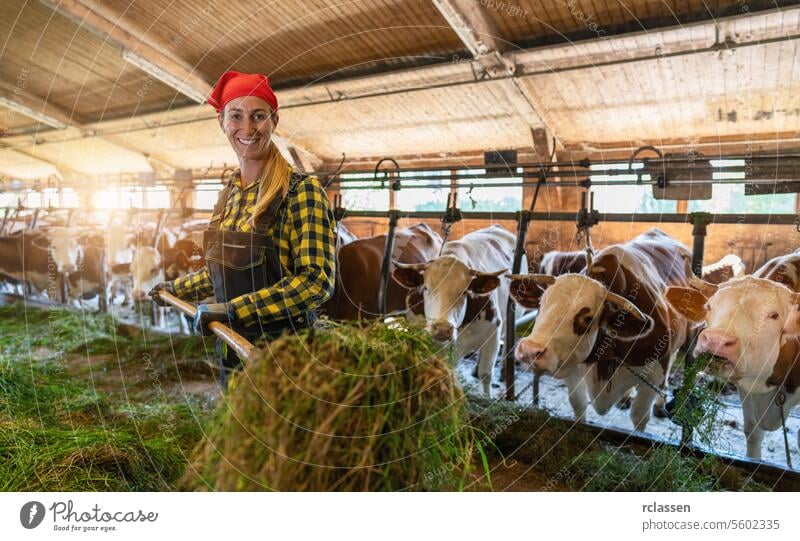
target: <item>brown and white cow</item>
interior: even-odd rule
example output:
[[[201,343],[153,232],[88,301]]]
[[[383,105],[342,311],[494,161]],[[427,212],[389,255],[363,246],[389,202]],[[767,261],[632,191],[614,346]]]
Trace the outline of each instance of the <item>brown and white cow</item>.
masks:
[[[159,242],[159,250],[152,246],[140,246],[136,248],[129,268],[133,283],[132,296],[135,301],[141,301],[149,299],[147,294],[155,285],[166,280],[173,280],[183,276],[190,272],[198,270],[205,265],[204,254],[202,248],[194,243],[191,237],[177,241],[171,246],[164,242]]]
[[[603,415],[633,388],[637,390],[630,414],[634,426],[638,431],[646,428],[657,392],[641,380],[645,380],[662,389],[679,347],[687,340],[688,322],[668,306],[663,297],[665,286],[672,284],[686,284],[689,254],[685,247],[658,229],[651,229],[626,243],[607,247],[597,253],[590,267],[579,274],[568,273],[557,277],[541,275],[512,275],[511,294],[522,306],[540,305],[536,323],[531,334],[518,342],[515,353],[518,361],[530,364],[535,372],[549,374],[566,381],[570,401],[577,419],[584,419],[590,398],[595,411]]]
[[[427,329],[438,342],[454,342],[456,359],[474,352],[478,353],[478,376],[482,381],[484,394],[490,394],[492,368],[501,346],[501,335],[509,293],[509,282],[499,278],[512,267],[516,236],[497,225],[469,233],[460,239],[445,243],[440,256],[427,262],[408,265],[399,263],[392,274],[394,279],[413,293],[421,293]],[[527,268],[527,262],[523,256],[523,268]]]
[[[378,317],[378,295],[381,268],[386,242],[386,234],[354,240],[340,248],[337,255],[337,277],[334,293],[321,307],[321,312],[334,320],[346,320],[369,319]],[[409,264],[423,263],[437,256],[441,247],[442,241],[440,236],[423,222],[409,227],[398,229],[394,240],[392,258],[393,262]],[[421,300],[407,304],[406,289],[390,279],[388,283],[385,309],[387,313],[407,312],[421,312]]]
[[[671,286],[666,293],[666,299],[674,308],[695,322],[705,323],[706,327],[700,334],[694,351],[695,355],[709,353],[723,360],[723,364],[717,368],[716,374],[737,386],[742,404],[748,457],[760,459],[764,432],[781,428],[780,411],[774,401],[777,391],[776,384],[787,378],[792,389],[787,395],[785,411],[800,403],[800,394],[797,390],[797,305],[800,301],[800,254],[790,254],[772,259],[750,276],[729,281],[718,286],[697,280],[692,281],[693,288]]]
[[[15,288],[29,284],[36,291],[47,291],[49,296],[58,299],[58,290],[56,285],[57,271],[51,256],[49,242],[47,236],[44,232],[36,230],[32,231],[23,230],[10,235],[0,237],[0,279]]]

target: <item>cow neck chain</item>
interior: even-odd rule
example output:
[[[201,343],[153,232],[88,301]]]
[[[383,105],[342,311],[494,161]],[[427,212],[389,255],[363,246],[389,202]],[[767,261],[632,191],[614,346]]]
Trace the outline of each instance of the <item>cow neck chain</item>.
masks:
[[[637,378],[645,384],[652,390],[661,396],[665,398],[669,398],[667,393],[651,382],[632,368],[622,362],[620,365],[631,373]]]
[[[777,390],[775,398],[775,403],[778,407],[780,414],[784,444],[787,466],[793,469],[788,439],[788,435],[785,420],[784,406],[786,401],[786,394],[784,385],[782,383]]]

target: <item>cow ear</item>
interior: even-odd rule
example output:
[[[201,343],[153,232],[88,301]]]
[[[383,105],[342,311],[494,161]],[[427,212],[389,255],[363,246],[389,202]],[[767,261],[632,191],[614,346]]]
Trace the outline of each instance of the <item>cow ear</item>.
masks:
[[[405,267],[397,266],[392,272],[392,278],[402,286],[409,289],[414,289],[423,285],[424,283],[424,279],[421,271],[416,268],[410,267]]]
[[[705,306],[707,299],[704,294],[694,288],[674,286],[671,286],[666,289],[665,296],[666,300],[672,308],[689,320],[695,322],[702,322],[705,318],[707,312]]]
[[[600,327],[613,338],[625,341],[634,341],[650,334],[654,326],[654,321],[652,317],[644,314],[644,320],[635,317],[630,313],[611,303],[606,303],[601,313],[601,318]]]
[[[489,273],[477,272],[471,281],[468,287],[468,290],[471,295],[478,296],[484,296],[489,294],[497,288],[500,284],[500,280],[499,275],[503,274],[507,271],[505,269],[494,273]]]
[[[530,277],[523,275],[517,275],[512,278],[510,286],[510,295],[517,303],[526,308],[539,308],[541,297],[547,284],[541,284],[536,282]]]

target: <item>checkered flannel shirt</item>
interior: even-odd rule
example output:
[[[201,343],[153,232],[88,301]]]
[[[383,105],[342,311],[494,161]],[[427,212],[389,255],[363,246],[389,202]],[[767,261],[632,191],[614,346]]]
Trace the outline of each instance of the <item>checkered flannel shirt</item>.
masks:
[[[298,316],[318,307],[332,295],[335,282],[335,224],[328,200],[318,179],[314,177],[293,177],[287,197],[284,220],[280,214],[268,233],[278,246],[283,278],[273,285],[235,298],[230,301],[243,325],[249,326],[260,320],[265,323]],[[252,214],[258,193],[257,182],[242,190],[240,175],[235,175],[231,180],[232,186],[218,227],[224,230],[248,232],[253,229],[248,221]],[[206,267],[175,280],[172,284],[178,297],[199,302],[215,293]]]

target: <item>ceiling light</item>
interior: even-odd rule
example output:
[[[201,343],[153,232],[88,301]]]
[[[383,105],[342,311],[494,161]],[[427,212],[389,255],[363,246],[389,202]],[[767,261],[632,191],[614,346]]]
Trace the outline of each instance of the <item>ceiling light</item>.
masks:
[[[206,94],[191,85],[177,76],[133,52],[127,49],[123,49],[122,54],[123,59],[140,69],[149,75],[198,103],[201,104],[206,102]]]
[[[41,112],[36,111],[26,106],[14,101],[8,99],[4,97],[0,97],[0,105],[31,118],[56,129],[65,129],[68,125],[56,119]]]

